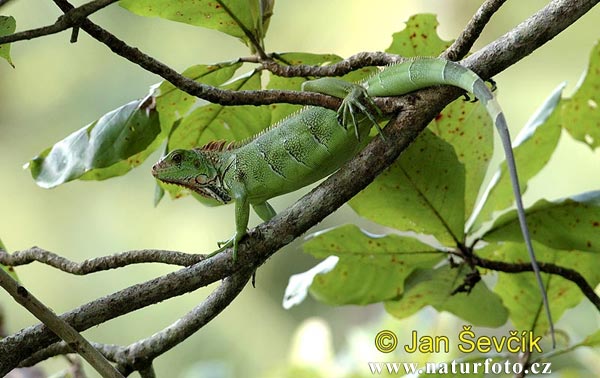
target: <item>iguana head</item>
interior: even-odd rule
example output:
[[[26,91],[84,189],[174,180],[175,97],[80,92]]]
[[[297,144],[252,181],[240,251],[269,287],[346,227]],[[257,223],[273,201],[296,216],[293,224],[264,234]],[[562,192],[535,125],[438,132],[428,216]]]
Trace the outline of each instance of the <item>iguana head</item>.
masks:
[[[199,149],[189,150],[178,149],[171,152],[163,158],[152,167],[152,173],[155,178],[166,183],[175,184],[189,189],[205,197],[211,198],[223,203],[227,203],[231,201],[231,197],[223,185],[223,174],[215,163],[216,159],[209,157],[210,152],[205,152]]]

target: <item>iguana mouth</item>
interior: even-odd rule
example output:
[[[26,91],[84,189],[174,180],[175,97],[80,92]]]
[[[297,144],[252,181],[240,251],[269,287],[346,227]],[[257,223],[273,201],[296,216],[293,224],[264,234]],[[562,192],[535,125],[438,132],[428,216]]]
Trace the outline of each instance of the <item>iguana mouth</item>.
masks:
[[[226,204],[231,201],[231,196],[225,191],[217,186],[210,185],[200,188],[190,188],[199,194],[205,197],[212,198],[222,203]]]
[[[216,200],[224,204],[229,203],[232,199],[230,195],[226,191],[219,187],[215,185],[203,183],[200,187],[195,179],[196,178],[190,178],[184,181],[173,180],[163,179],[160,181],[170,184],[176,185],[191,190],[200,195],[207,198],[211,198]]]

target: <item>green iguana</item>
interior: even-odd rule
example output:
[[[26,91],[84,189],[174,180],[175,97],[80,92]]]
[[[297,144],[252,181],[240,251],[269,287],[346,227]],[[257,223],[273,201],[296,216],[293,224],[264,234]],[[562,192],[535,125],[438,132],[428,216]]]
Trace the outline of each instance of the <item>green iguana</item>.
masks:
[[[224,205],[235,200],[236,234],[213,254],[233,245],[233,259],[237,254],[238,244],[247,231],[250,204],[263,221],[271,219],[276,213],[266,200],[296,190],[331,174],[356,154],[362,147],[373,124],[379,129],[377,121],[383,120],[379,114],[371,109],[379,110],[372,101],[371,96],[398,96],[420,89],[437,85],[451,85],[472,93],[485,106],[497,129],[503,146],[514,193],[519,221],[531,262],[542,296],[552,335],[554,338],[553,326],[546,293],[530,239],[520,192],[520,188],[506,120],[498,103],[484,81],[473,72],[456,63],[436,58],[418,58],[387,67],[359,85],[332,78],[323,78],[303,83],[302,90],[322,93],[344,99],[337,113],[325,108],[309,106],[274,125],[249,140],[227,144],[223,141],[212,142],[200,148],[189,150],[174,150],[153,166],[152,173],[159,180],[188,188],[203,196],[215,199]]]

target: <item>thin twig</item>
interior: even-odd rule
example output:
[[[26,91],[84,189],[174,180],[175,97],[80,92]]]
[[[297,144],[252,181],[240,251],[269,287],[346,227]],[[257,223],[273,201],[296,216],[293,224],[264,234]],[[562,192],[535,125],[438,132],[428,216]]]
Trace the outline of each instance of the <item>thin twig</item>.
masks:
[[[101,353],[97,350],[80,334],[70,325],[58,316],[40,301],[2,269],[0,269],[0,285],[21,305],[31,313],[58,336],[65,341],[91,365],[95,369],[104,377],[124,378],[109,362]]]
[[[26,250],[10,253],[0,250],[0,264],[7,266],[16,266],[25,265],[36,261],[53,267],[62,271],[76,275],[84,275],[101,271],[119,268],[134,264],[147,263],[158,263],[185,266],[189,266],[204,259],[204,255],[198,254],[190,254],[176,251],[156,250],[152,249],[144,250],[134,250],[112,255],[89,259],[79,263],[71,261],[52,252],[37,247],[33,247]]]
[[[507,0],[486,0],[476,12],[457,39],[454,42],[441,56],[449,60],[456,61],[462,58],[467,54],[474,44],[491,18]]]
[[[58,19],[54,24],[34,29],[24,31],[0,37],[0,45],[23,40],[28,40],[40,37],[57,33],[78,25],[80,22],[93,13],[119,0],[94,0],[79,7],[73,8],[60,17]]]
[[[596,308],[600,311],[600,297],[595,293],[594,288],[590,286],[583,276],[577,271],[572,269],[559,266],[551,263],[539,262],[538,264],[541,271],[547,273],[558,275],[576,284],[584,295],[593,303]],[[510,273],[530,272],[534,268],[528,263],[510,263],[499,261],[488,260],[473,254],[471,258],[475,265],[492,270]]]
[[[136,370],[140,371],[157,357],[177,345],[196,332],[226,308],[242,290],[251,275],[250,271],[244,270],[230,276],[199,305],[172,324],[154,335],[125,347],[93,343],[94,347],[100,351],[107,359],[119,363],[124,372],[129,372]],[[72,349],[65,342],[58,342],[38,352],[34,353],[31,357],[23,361],[19,366],[23,367],[32,366],[51,357],[71,353]]]
[[[18,367],[30,367],[35,365],[50,358],[62,355],[66,355],[73,352],[72,348],[68,344],[63,341],[59,341],[48,346],[32,354],[20,363]],[[92,346],[101,353],[110,361],[115,361],[115,356],[123,347],[118,345],[97,343],[98,342],[91,342]]]
[[[81,22],[80,27],[91,36],[107,46],[115,53],[149,71],[158,75],[172,84],[179,89],[193,96],[215,103],[223,105],[264,105],[282,102],[304,105],[313,105],[336,109],[341,105],[341,99],[312,92],[305,92],[278,90],[244,91],[225,90],[197,82],[183,76],[165,64],[120,40],[104,29],[87,19]],[[74,7],[66,0],[52,0],[63,12],[67,12]]]
[[[129,367],[133,370],[139,370],[145,365],[150,364],[157,357],[163,354],[185,340],[196,332],[224,310],[240,293],[254,271],[250,270],[242,270],[225,279],[221,285],[215,290],[199,305],[172,324],[161,331],[145,339],[141,340],[122,349],[116,356],[116,360],[120,365]]]
[[[270,59],[259,61],[264,67],[274,74],[283,77],[305,77],[312,76],[316,77],[331,76],[340,76],[364,67],[371,66],[384,66],[405,61],[406,59],[394,54],[382,52],[362,52],[354,55],[337,63],[324,66],[302,65],[282,65],[277,63],[279,56],[276,54],[271,54]]]

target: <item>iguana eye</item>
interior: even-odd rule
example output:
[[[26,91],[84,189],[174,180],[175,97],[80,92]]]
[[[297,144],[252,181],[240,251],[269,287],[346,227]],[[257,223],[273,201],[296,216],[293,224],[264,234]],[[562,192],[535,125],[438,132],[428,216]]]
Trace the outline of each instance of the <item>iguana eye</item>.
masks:
[[[182,154],[178,153],[174,153],[171,158],[174,163],[179,164],[182,162]]]

